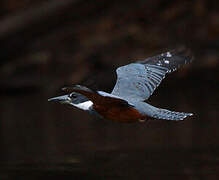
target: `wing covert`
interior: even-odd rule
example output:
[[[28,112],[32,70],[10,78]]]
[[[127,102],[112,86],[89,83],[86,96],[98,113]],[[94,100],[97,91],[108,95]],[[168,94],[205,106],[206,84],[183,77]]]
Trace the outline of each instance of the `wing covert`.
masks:
[[[129,100],[134,100],[144,101],[144,100],[149,98],[150,96],[159,85],[168,70],[167,68],[153,65],[145,65],[134,63],[118,68],[116,72],[117,72],[117,81],[115,86],[112,92],[112,94],[123,98]]]

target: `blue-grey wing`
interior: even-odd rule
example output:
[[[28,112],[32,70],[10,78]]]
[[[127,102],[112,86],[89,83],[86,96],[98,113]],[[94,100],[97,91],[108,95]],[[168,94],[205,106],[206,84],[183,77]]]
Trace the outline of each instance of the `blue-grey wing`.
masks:
[[[187,63],[192,59],[188,57],[180,51],[172,51],[168,52],[152,57],[148,58],[145,60],[130,64],[120,67],[116,70],[117,74],[117,81],[115,86],[112,92],[112,94],[123,98],[128,100],[143,101],[149,98],[165,77],[166,74],[171,72],[177,69],[181,65]]]
[[[123,99],[139,101],[144,101],[144,100],[149,98],[156,88],[160,83],[165,76],[165,75],[168,70],[167,68],[153,65],[145,65],[137,63],[133,63],[125,66],[120,67],[116,70],[117,74],[117,81],[115,86],[112,92],[112,94],[123,98]]]

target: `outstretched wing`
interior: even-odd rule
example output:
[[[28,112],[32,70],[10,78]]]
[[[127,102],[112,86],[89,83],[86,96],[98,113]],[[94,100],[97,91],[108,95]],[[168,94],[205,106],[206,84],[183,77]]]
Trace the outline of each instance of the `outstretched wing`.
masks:
[[[111,94],[121,97],[128,100],[143,101],[149,98],[150,96],[159,85],[164,78],[166,74],[176,70],[180,65],[185,64],[191,61],[191,57],[189,52],[184,50],[171,51],[152,57],[147,58],[143,61],[138,61],[140,62],[133,63],[117,68],[116,73],[117,71],[117,81],[115,86]]]

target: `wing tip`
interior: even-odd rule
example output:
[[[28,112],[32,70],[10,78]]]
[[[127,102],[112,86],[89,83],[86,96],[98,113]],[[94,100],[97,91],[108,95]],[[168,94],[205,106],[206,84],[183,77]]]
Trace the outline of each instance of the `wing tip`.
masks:
[[[171,120],[180,121],[185,119],[186,118],[190,116],[193,116],[193,113],[177,112],[164,109],[158,109],[159,111],[158,115],[157,113],[156,116],[157,117],[153,116],[158,119]]]
[[[184,113],[184,116],[180,119],[178,120],[184,120],[185,118],[195,115],[192,113]]]
[[[170,52],[176,56],[179,56],[187,59],[188,61],[186,62],[190,62],[194,60],[194,56],[191,49],[184,46],[177,48],[171,51]]]

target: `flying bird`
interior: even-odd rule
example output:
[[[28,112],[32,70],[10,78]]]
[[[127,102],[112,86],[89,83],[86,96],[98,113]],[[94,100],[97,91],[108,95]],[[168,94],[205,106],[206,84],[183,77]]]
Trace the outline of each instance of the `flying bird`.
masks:
[[[142,122],[151,119],[176,120],[182,120],[189,116],[194,115],[191,113],[177,112],[155,107],[145,102],[153,93],[167,74],[173,72],[182,65],[191,62],[192,58],[188,50],[174,50],[151,57],[150,57],[142,61],[138,61],[124,66],[119,67],[116,71],[117,75],[117,81],[111,93],[109,93],[102,91],[94,91],[86,87],[79,85],[61,88],[68,94],[48,99],[48,101],[56,101],[64,104],[68,104],[89,112],[103,118],[118,122],[126,123],[135,122]]]

